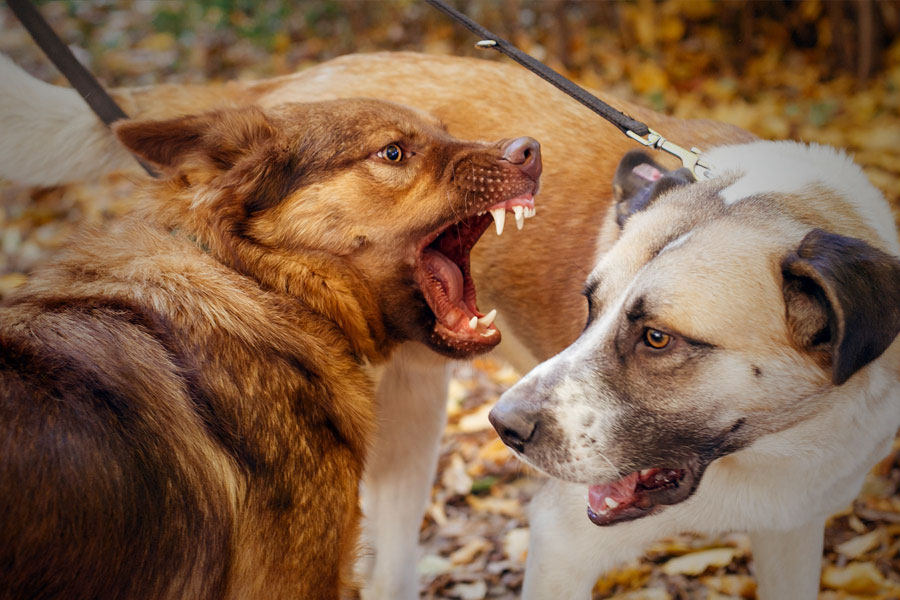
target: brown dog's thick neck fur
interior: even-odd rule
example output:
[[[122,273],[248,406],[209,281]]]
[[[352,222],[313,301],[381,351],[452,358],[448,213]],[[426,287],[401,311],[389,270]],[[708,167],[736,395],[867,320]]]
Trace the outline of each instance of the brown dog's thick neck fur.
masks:
[[[368,444],[376,423],[370,366],[385,361],[394,345],[409,339],[428,340],[435,320],[415,283],[416,251],[439,230],[497,201],[493,196],[475,197],[449,171],[478,161],[495,165],[504,146],[456,141],[430,119],[402,107],[374,101],[350,100],[259,109],[249,106],[162,121],[124,122],[115,133],[130,149],[156,165],[165,177],[142,188],[137,214],[104,230],[84,233],[58,261],[40,271],[0,309],[0,519],[0,598],[292,598],[329,599],[350,586],[352,562],[357,553],[358,489]],[[399,139],[416,159],[401,167],[383,160],[378,148]]]

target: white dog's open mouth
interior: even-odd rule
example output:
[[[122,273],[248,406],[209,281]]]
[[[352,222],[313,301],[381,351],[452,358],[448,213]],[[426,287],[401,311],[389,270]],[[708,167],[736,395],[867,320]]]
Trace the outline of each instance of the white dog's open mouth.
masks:
[[[695,490],[702,474],[702,467],[696,461],[678,468],[652,468],[634,472],[620,479],[608,484],[590,486],[588,494],[588,518],[597,525],[604,526],[636,519],[654,514],[660,507],[679,503],[690,497]]]

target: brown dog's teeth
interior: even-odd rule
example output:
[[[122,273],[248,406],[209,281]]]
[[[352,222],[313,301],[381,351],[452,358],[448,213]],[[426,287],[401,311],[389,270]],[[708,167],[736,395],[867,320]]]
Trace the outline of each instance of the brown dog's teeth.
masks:
[[[479,323],[486,328],[490,327],[493,322],[495,318],[497,313],[496,309],[492,309],[492,310],[482,317],[478,319],[478,323]]]
[[[513,209],[515,215],[516,225],[518,230],[521,230],[523,228],[525,216],[524,213],[524,207],[520,205],[516,205]]]
[[[506,210],[503,208],[498,208],[490,211],[493,217],[495,224],[497,235],[501,235],[504,227]]]

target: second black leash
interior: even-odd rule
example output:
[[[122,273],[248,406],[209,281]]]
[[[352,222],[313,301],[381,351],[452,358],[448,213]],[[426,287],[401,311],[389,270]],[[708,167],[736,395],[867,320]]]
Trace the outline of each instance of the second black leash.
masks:
[[[494,34],[441,0],[424,0],[429,4],[450,17],[483,39],[476,46],[486,49],[494,49],[504,54],[593,111],[615,126],[626,135],[642,145],[667,152],[676,156],[681,160],[684,167],[688,168],[698,181],[712,177],[711,168],[701,160],[700,151],[695,148],[685,149],[671,142],[645,124],[615,109],[583,88],[541,62],[528,55],[506,40]]]

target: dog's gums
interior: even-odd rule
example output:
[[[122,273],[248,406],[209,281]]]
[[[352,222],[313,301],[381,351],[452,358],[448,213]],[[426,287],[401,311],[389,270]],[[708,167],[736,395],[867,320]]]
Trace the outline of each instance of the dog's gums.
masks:
[[[650,515],[658,511],[658,507],[680,503],[692,495],[700,480],[701,470],[695,461],[680,468],[652,468],[633,472],[609,484],[589,486],[587,515],[595,525],[605,526],[636,519]]]
[[[464,353],[480,352],[490,349],[500,341],[500,333],[493,323],[497,310],[492,310],[485,314],[478,310],[476,303],[476,293],[470,270],[470,250],[489,226],[493,218],[498,234],[502,233],[506,211],[515,213],[518,229],[522,228],[523,220],[535,215],[534,200],[531,192],[492,205],[486,209],[444,226],[426,238],[419,249],[416,262],[415,277],[428,305],[435,316],[434,334],[442,345]]]

